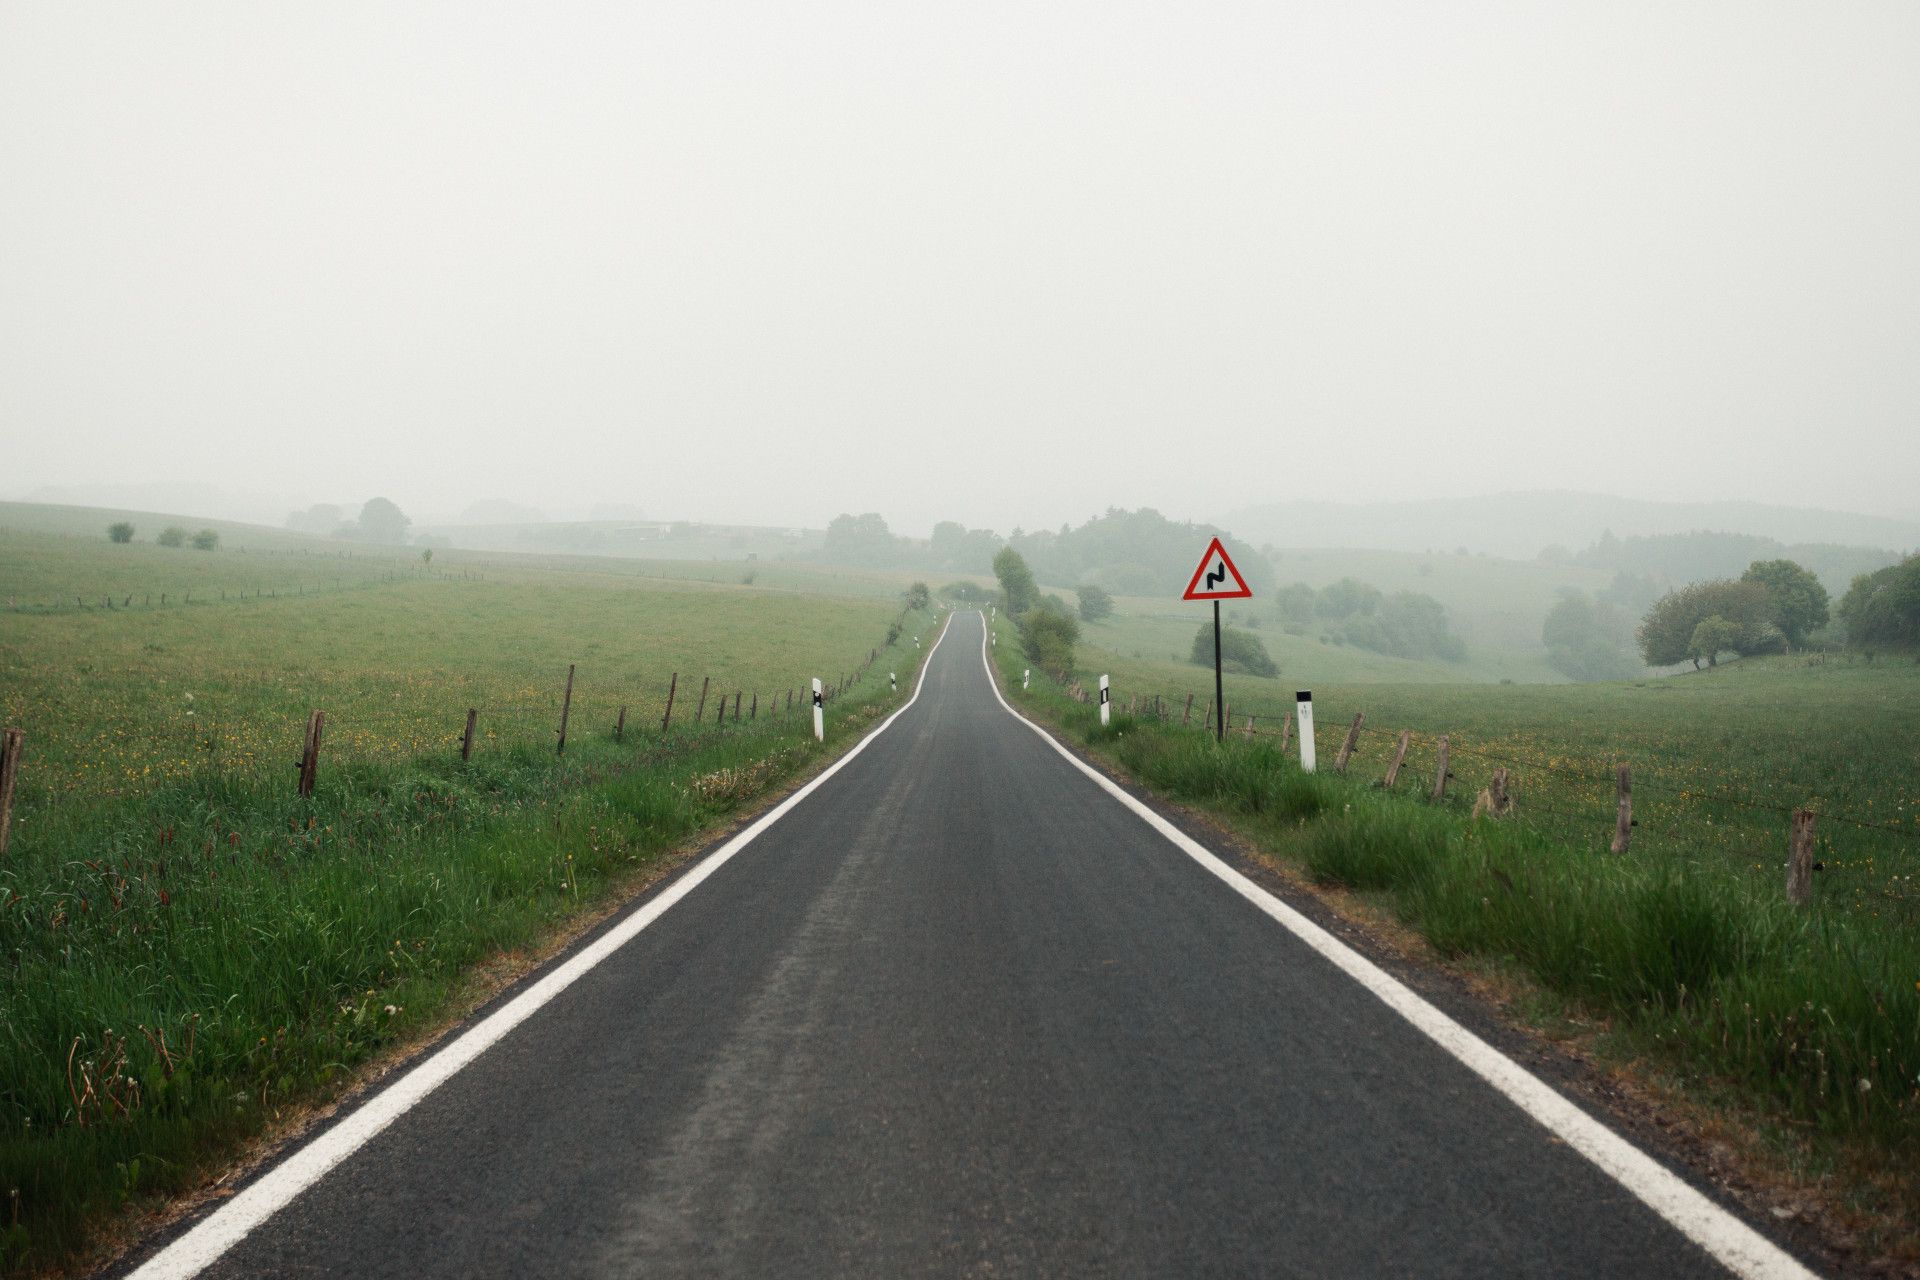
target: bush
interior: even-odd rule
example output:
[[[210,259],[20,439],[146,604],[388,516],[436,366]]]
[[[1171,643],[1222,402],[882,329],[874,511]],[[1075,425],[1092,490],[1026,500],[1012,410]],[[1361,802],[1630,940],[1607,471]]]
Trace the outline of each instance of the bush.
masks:
[[[1266,678],[1278,677],[1279,669],[1268,654],[1259,638],[1247,631],[1222,626],[1220,633],[1221,668]],[[1196,665],[1211,668],[1214,662],[1214,634],[1213,623],[1202,623],[1196,633],[1189,658]]]
[[[1030,610],[1019,620],[1024,652],[1033,662],[1057,677],[1063,678],[1072,674],[1074,667],[1074,646],[1079,637],[1079,626],[1076,620],[1063,609],[1044,604]]]
[[[135,530],[131,523],[122,521],[111,524],[108,529],[108,535],[111,542],[120,544],[131,543]]]
[[[181,547],[185,545],[187,538],[187,533],[184,528],[177,526],[168,526],[156,538],[158,545],[165,547]]]
[[[1095,622],[1112,615],[1113,610],[1112,596],[1098,585],[1084,584],[1076,588],[1081,619],[1088,622]]]
[[[1731,642],[1722,646],[1745,656],[1775,648],[1783,639],[1774,621],[1773,604],[1767,588],[1757,582],[1722,579],[1695,583],[1662,596],[1648,612],[1637,633],[1642,655],[1649,666],[1668,666],[1691,659],[1699,666],[1694,636],[1703,621],[1716,616],[1732,625]]]
[[[194,548],[203,551],[211,551],[218,547],[220,539],[219,533],[215,530],[208,528],[203,528],[192,536],[191,543]]]
[[[1839,613],[1847,628],[1850,643],[1863,647],[1882,646],[1900,648],[1920,647],[1920,556],[1913,556],[1898,564],[1855,578],[1839,607]]]
[[[930,602],[931,596],[930,590],[925,582],[916,581],[910,585],[906,593],[906,607],[912,610],[919,610],[927,608]]]
[[[948,599],[965,603],[983,603],[992,599],[992,592],[971,582],[963,581],[954,581],[941,588],[941,594]]]

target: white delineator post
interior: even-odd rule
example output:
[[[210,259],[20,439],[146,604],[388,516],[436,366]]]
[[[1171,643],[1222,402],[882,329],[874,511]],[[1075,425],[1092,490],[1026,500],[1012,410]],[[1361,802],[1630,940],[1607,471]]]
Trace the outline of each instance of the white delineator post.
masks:
[[[1312,696],[1310,691],[1297,691],[1297,716],[1300,758],[1303,771],[1310,773],[1315,771],[1316,761],[1313,722]]]
[[[1030,678],[1030,668],[1028,669],[1023,669],[1023,678],[1022,687],[1024,691],[1029,688]]]
[[[897,692],[897,673],[889,672],[890,692]]]
[[[811,682],[812,694],[813,724],[816,740],[824,741],[823,685],[819,678],[813,678]]]
[[[1108,675],[1104,674],[1099,677],[1099,711],[1101,724],[1104,728],[1110,724],[1110,684]]]

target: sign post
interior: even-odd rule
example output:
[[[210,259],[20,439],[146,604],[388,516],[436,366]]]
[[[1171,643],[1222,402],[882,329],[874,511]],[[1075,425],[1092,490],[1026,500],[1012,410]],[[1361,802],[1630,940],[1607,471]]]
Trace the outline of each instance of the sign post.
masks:
[[[813,724],[816,740],[824,741],[823,687],[820,678],[813,678],[811,683],[812,687],[812,700]]]
[[[1213,601],[1214,629],[1215,678],[1216,691],[1214,703],[1223,713],[1215,717],[1216,741],[1224,740],[1225,725],[1220,608],[1220,600],[1251,598],[1253,593],[1231,560],[1217,535],[1210,542],[1183,595],[1183,601]],[[1105,711],[1103,691],[1103,723]]]
[[[1108,675],[1104,674],[1099,677],[1099,714],[1102,727],[1107,727],[1110,722],[1110,684]]]

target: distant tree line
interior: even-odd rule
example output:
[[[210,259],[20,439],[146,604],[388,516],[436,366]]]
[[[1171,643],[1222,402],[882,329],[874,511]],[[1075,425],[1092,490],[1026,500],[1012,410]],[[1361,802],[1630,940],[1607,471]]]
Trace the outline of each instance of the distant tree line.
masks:
[[[1462,661],[1466,655],[1465,644],[1452,633],[1445,607],[1426,594],[1403,591],[1389,594],[1349,576],[1316,591],[1303,581],[1276,590],[1274,598],[1284,629],[1302,636],[1317,627],[1328,640],[1402,658]]]
[[[316,504],[303,511],[291,513],[285,522],[286,527],[294,531],[349,540],[385,544],[404,544],[413,521],[394,502],[382,496],[369,499],[351,518],[345,508],[336,504]]]
[[[1899,556],[1890,550],[1831,544],[1786,544],[1764,536],[1702,530],[1689,533],[1617,537],[1608,530],[1594,544],[1576,553],[1549,547],[1540,558],[1550,563],[1568,563],[1640,576],[1666,585],[1739,578],[1745,567],[1757,561],[1790,561],[1811,571],[1831,592],[1858,576],[1897,562]]]

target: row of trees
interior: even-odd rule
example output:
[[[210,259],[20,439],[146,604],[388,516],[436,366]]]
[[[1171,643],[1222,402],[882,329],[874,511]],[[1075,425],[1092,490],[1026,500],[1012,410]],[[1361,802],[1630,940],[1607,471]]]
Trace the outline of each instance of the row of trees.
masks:
[[[1074,669],[1074,647],[1079,638],[1079,623],[1058,596],[1042,596],[1033,572],[1019,552],[1006,546],[993,557],[992,567],[1001,587],[1002,601],[1007,613],[1020,631],[1024,652],[1030,660],[1059,678],[1070,676]]]
[[[176,548],[189,545],[198,550],[211,551],[218,548],[220,541],[220,532],[211,528],[204,528],[191,534],[182,526],[168,526],[155,537],[157,545]],[[108,537],[112,543],[125,544],[135,541],[136,528],[131,522],[120,521],[108,526]]]
[[[1694,583],[1663,595],[1649,610],[1636,633],[1640,652],[1648,666],[1667,666],[1690,660],[1695,667],[1716,665],[1719,654],[1730,652],[1746,656],[1802,646],[1809,634],[1827,625],[1830,616],[1828,593],[1813,573],[1792,560],[1753,561],[1739,579],[1716,579]]]
[[[1399,658],[1459,661],[1465,658],[1465,644],[1452,632],[1444,606],[1428,595],[1405,591],[1389,594],[1349,576],[1317,591],[1305,583],[1295,583],[1274,593],[1283,625],[1300,635],[1315,624],[1327,628],[1328,638]]]
[[[375,497],[366,502],[356,514],[349,516],[347,508],[334,504],[316,504],[303,511],[291,513],[285,521],[286,527],[294,531],[349,540],[386,544],[402,544],[406,542],[412,521],[395,503],[385,497]]]

